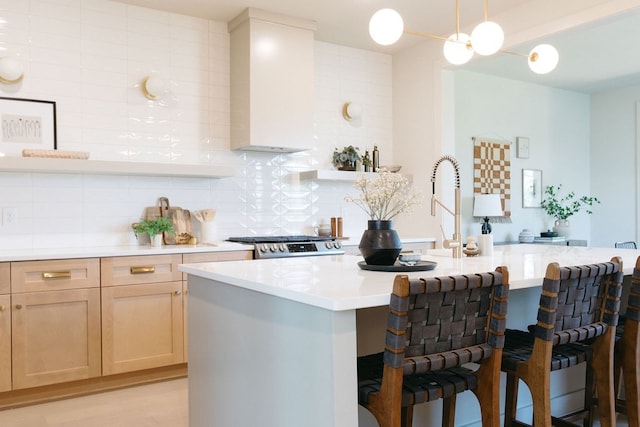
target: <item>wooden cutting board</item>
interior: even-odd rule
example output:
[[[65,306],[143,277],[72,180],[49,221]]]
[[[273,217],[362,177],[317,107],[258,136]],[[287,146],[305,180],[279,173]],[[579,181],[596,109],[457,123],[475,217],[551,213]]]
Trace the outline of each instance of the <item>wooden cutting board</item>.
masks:
[[[192,223],[190,211],[177,207],[171,207],[167,197],[161,197],[159,200],[159,206],[160,216],[170,218],[174,226],[174,234],[168,233],[163,233],[164,243],[168,245],[177,244],[188,244],[193,235],[192,230]]]

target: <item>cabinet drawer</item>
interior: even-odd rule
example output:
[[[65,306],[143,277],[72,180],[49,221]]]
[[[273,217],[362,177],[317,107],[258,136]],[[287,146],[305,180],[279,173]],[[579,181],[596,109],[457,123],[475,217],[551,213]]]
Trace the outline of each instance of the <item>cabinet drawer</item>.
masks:
[[[10,294],[10,263],[6,262],[4,263],[0,263],[0,295],[5,294]]]
[[[101,261],[101,270],[102,286],[112,286],[166,282],[179,280],[183,279],[177,266],[182,262],[182,254],[172,254],[170,255],[118,257],[104,258]]]
[[[226,261],[243,260],[253,260],[253,250],[248,250],[246,251],[238,251],[216,252],[192,253],[183,254],[183,263],[186,264],[193,263]],[[187,274],[183,272],[183,280],[187,280]]]
[[[11,262],[11,287],[12,293],[36,292],[56,290],[100,287],[100,270],[98,257],[88,259],[73,259]]]

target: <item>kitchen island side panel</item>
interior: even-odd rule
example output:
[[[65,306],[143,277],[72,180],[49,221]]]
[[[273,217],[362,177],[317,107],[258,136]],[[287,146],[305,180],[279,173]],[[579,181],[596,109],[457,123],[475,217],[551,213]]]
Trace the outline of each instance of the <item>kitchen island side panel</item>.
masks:
[[[323,427],[352,427],[358,425],[357,382],[353,374],[356,370],[356,327],[355,310],[335,312],[211,280],[189,275],[189,409],[190,427],[226,426],[295,427],[300,425]]]

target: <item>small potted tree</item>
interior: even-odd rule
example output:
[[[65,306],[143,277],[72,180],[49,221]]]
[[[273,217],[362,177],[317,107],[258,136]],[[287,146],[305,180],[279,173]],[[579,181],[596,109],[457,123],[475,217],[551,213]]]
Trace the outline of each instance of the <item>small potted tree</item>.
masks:
[[[136,237],[142,233],[148,234],[153,247],[160,247],[162,244],[162,236],[164,232],[174,234],[174,226],[171,220],[166,217],[157,217],[159,218],[145,219],[132,225]]]
[[[357,167],[357,162],[361,160],[361,157],[359,153],[359,148],[351,145],[343,147],[341,151],[337,147],[334,151],[332,157],[332,162],[333,166],[339,170],[348,171],[355,171]]]
[[[600,200],[595,197],[585,196],[577,197],[574,192],[570,192],[563,196],[560,195],[562,184],[558,185],[550,185],[545,188],[545,197],[542,201],[541,206],[548,215],[555,218],[554,231],[558,232],[558,235],[567,237],[570,233],[570,225],[569,218],[584,209],[587,214],[593,213],[590,208],[595,204],[599,204]]]

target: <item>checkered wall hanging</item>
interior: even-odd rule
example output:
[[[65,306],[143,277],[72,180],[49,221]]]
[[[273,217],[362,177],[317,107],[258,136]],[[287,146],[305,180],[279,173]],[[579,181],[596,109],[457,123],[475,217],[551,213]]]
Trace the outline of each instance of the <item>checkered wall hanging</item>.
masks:
[[[496,193],[500,195],[504,212],[504,217],[493,218],[493,222],[511,222],[510,215],[510,205],[511,197],[510,184],[511,180],[510,171],[510,143],[507,141],[496,140],[479,137],[473,137],[474,147],[474,194],[489,194]]]

